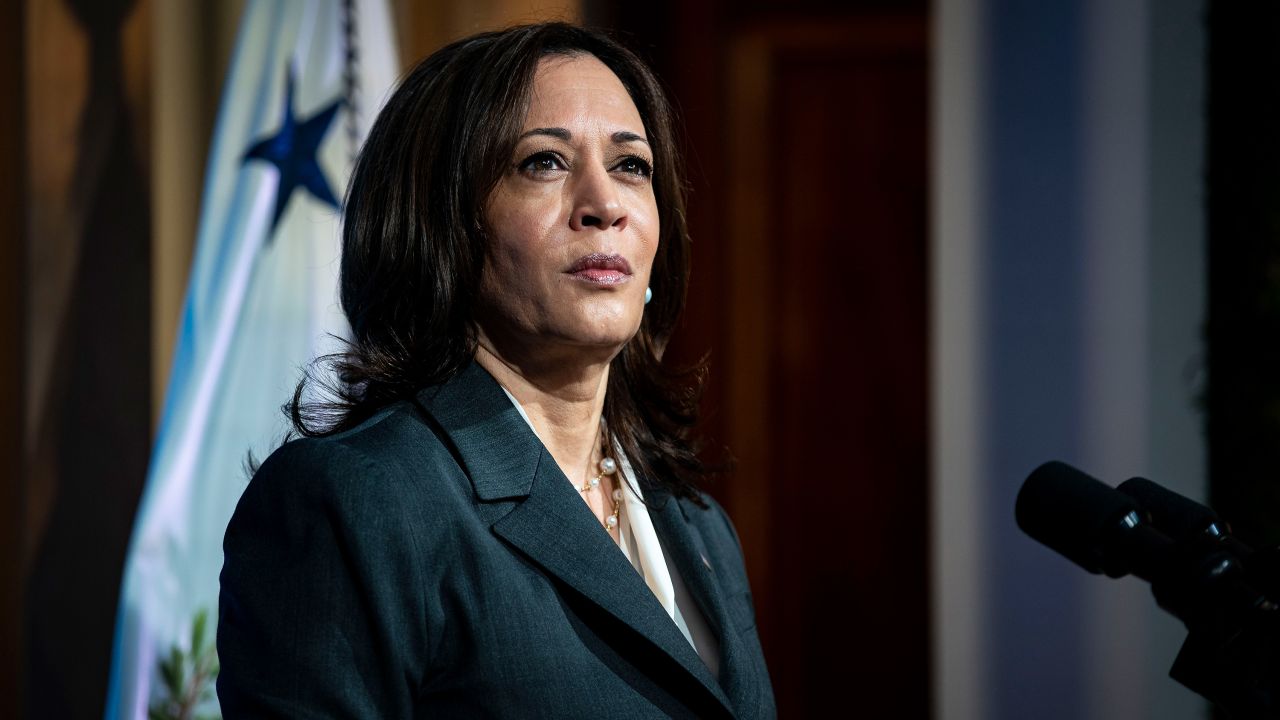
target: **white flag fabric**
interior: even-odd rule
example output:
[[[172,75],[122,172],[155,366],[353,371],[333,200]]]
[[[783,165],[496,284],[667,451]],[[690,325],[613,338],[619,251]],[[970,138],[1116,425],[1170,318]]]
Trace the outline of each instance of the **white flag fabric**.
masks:
[[[145,719],[161,684],[156,664],[176,645],[185,649],[197,611],[208,611],[210,630],[215,626],[224,529],[248,480],[244,461],[249,450],[261,461],[288,429],[279,407],[288,399],[304,365],[336,344],[325,335],[348,333],[337,299],[340,211],[353,156],[399,73],[398,55],[384,0],[249,0],[246,4],[210,150],[195,253],[162,418],[134,528],[121,587],[106,718]]]

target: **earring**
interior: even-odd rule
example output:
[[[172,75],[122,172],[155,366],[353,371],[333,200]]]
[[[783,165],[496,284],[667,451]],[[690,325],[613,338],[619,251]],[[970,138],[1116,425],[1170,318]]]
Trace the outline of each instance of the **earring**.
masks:
[[[649,304],[652,299],[653,294],[651,287],[646,287],[644,303]]]

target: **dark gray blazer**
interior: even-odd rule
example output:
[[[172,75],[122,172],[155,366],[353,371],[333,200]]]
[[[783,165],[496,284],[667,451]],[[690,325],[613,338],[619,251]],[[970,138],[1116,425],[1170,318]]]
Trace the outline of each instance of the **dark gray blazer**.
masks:
[[[716,680],[493,379],[475,363],[454,379],[386,409],[354,429],[328,438],[291,441],[270,456],[249,484],[226,531],[217,638],[221,667],[217,688],[224,717],[408,718],[413,717],[773,718],[774,700],[756,629],[738,537],[722,509],[708,497],[705,509],[646,484],[654,527],[720,644],[720,681]]]

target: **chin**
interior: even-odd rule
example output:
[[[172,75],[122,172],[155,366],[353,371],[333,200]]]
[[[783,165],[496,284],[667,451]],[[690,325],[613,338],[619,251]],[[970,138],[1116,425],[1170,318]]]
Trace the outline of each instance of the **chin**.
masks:
[[[594,348],[614,354],[620,351],[637,333],[633,331],[629,333],[613,333],[586,338],[578,344],[586,347]]]
[[[594,348],[616,353],[635,336],[639,329],[639,320],[619,320],[603,323],[597,322],[585,327],[580,326],[575,330],[564,334],[574,339],[574,344],[589,348]]]
[[[643,318],[642,311],[633,310],[628,304],[610,302],[586,307],[581,315],[568,321],[576,328],[578,334],[585,339],[591,338],[600,344],[624,344],[637,333]]]

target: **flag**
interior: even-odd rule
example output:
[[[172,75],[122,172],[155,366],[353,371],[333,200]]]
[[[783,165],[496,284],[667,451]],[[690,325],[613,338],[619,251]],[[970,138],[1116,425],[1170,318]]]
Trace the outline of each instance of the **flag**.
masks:
[[[106,711],[107,720],[147,718],[149,707],[174,679],[157,670],[175,647],[188,653],[196,614],[207,611],[210,629],[215,626],[224,529],[248,480],[245,462],[248,451],[261,460],[282,438],[288,426],[279,408],[290,396],[302,367],[318,354],[336,349],[328,333],[344,337],[348,330],[337,302],[336,285],[340,247],[340,203],[357,149],[399,72],[398,56],[384,0],[249,0],[242,18],[209,154],[196,246],[161,421],[135,522],[121,587]]]

